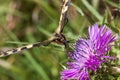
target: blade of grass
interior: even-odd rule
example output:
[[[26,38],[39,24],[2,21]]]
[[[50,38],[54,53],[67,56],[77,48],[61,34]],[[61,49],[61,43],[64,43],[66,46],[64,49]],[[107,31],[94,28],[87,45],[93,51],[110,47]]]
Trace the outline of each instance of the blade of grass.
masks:
[[[120,9],[120,2],[119,0],[119,4],[117,4],[109,0],[104,0],[104,1],[112,6],[117,8]]]
[[[42,67],[37,63],[35,59],[31,56],[29,52],[28,53],[26,50],[25,55],[28,61],[29,60],[31,63],[28,65],[33,65],[33,68],[37,71],[35,72],[39,72],[37,73],[42,76],[44,80],[49,80],[49,78]],[[13,32],[12,32],[7,29],[6,31],[10,37],[12,39],[16,41],[19,41]]]
[[[57,15],[55,11],[54,12],[53,8],[50,7],[47,3],[48,2],[44,2],[47,0],[30,0],[36,3],[41,7],[43,8],[41,8],[46,15],[53,21],[54,21],[54,18],[52,18],[57,16]],[[48,13],[49,13],[49,14],[48,15]]]
[[[25,55],[27,58],[31,63],[36,71],[36,73],[37,71],[39,75],[40,74],[44,79],[45,80],[49,80],[49,78],[46,73],[45,71],[40,64],[38,64],[35,60],[30,54],[27,50],[25,53]],[[29,39],[26,39],[30,41],[28,42],[36,42],[36,41],[32,34],[31,33],[27,34],[26,38],[27,37]],[[33,48],[33,52],[37,54],[41,52],[37,49],[39,48],[35,48],[34,50]]]
[[[86,7],[97,19],[101,21],[103,18],[93,7],[89,4],[87,0],[81,0],[82,2]]]
[[[40,74],[43,78],[45,80],[50,80],[43,68],[38,64],[40,63],[37,63],[27,50],[24,55],[25,55],[28,60],[29,60],[33,67],[36,71],[36,73],[37,71],[39,75]]]
[[[38,30],[44,34],[49,37],[53,35],[52,34],[46,30],[39,26],[37,26]]]
[[[80,16],[84,16],[84,14],[82,10],[83,9],[81,9],[77,6],[75,4],[71,3],[72,6],[76,8],[75,9],[82,15]]]
[[[25,44],[30,44],[27,42],[23,42],[13,41],[15,42],[11,41],[6,41],[6,43],[13,44],[22,44],[20,45]]]

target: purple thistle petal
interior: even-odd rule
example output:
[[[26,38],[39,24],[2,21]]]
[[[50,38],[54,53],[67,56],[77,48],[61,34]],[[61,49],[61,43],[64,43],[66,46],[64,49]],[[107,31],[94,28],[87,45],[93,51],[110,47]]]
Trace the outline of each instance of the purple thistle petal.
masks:
[[[99,28],[98,25],[99,24],[96,24],[94,25],[88,29],[89,34],[89,38],[88,40],[79,38],[77,42],[76,42],[74,46],[75,48],[75,50],[69,54],[69,58],[73,60],[72,61],[67,63],[68,67],[68,69],[67,70],[63,70],[61,73],[61,79],[64,80],[72,80],[70,79],[77,80],[90,80],[88,72],[89,70],[92,71],[96,71],[101,65],[103,63],[107,61],[107,59],[113,60],[116,58],[112,57],[106,55],[110,50],[112,46],[111,43],[117,40],[118,38],[118,36],[113,34],[111,30],[104,25]]]
[[[88,71],[84,68],[79,75],[78,80],[90,80],[89,76]]]
[[[74,79],[78,79],[76,78],[80,75],[77,74],[79,74],[79,70],[77,69],[68,69],[70,70],[65,70],[62,72],[61,73],[62,77],[60,78],[63,80]]]
[[[97,23],[96,25],[90,28],[89,29],[89,34],[91,43],[93,43],[94,47],[94,49],[102,53],[106,53],[110,50],[111,46],[111,43],[118,39],[117,35],[113,35],[112,31],[104,25],[105,26],[101,26],[99,29]],[[94,36],[93,35],[92,37],[93,33],[95,33]],[[97,29],[99,30],[96,30]]]

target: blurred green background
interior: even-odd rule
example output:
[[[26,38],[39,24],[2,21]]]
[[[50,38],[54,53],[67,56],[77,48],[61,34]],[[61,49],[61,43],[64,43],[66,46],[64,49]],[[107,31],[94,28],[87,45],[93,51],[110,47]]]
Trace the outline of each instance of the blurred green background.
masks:
[[[46,40],[47,39],[51,36],[52,36],[57,27],[59,19],[61,9],[62,5],[62,0],[0,0],[0,50],[4,51],[8,50],[28,44]],[[67,57],[63,45],[53,43],[46,47],[41,47],[35,48],[22,52],[19,53],[21,54],[11,55],[6,57],[0,58],[0,80],[60,80],[60,72],[63,68],[62,66],[63,64],[64,66],[67,61]],[[87,31],[88,27],[96,23],[101,24],[99,25],[105,24],[109,26],[114,32],[120,34],[120,0],[71,0],[72,2],[67,15],[68,19],[68,23],[66,25],[64,29],[64,33],[67,39],[71,41],[70,44],[72,45],[78,38],[79,37],[87,36]],[[107,80],[116,80],[116,79],[120,80],[119,74],[118,76],[111,75]],[[113,49],[112,50],[113,53],[120,53],[120,48],[118,47]],[[106,80],[104,79],[99,79],[102,80]],[[117,44],[120,45],[120,43]],[[94,77],[93,80],[95,80]]]

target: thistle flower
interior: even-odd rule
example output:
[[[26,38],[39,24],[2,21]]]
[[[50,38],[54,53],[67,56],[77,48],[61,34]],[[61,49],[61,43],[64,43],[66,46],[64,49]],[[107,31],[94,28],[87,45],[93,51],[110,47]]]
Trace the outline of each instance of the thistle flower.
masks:
[[[107,54],[110,50],[112,46],[112,44],[111,43],[115,41],[116,39],[117,41],[117,35],[114,35],[111,30],[104,25],[99,28],[97,23],[91,27],[90,26],[88,30],[89,34],[89,39],[83,39],[79,38],[77,42],[76,42],[74,46],[75,48],[75,50],[74,51],[69,53],[69,58],[73,60],[72,61],[67,63],[68,67],[68,69],[63,70],[61,73],[61,79],[64,80],[90,80],[89,73],[91,71],[95,71],[99,68],[101,64],[107,61],[107,59],[113,59],[113,57],[107,56]]]

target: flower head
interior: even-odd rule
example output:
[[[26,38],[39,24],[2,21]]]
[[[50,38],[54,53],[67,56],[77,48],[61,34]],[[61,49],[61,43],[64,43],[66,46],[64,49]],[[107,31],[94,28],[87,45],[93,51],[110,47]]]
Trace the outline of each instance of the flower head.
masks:
[[[90,80],[89,75],[89,71],[95,71],[99,68],[102,63],[106,62],[106,59],[112,59],[112,57],[108,56],[105,55],[110,51],[110,50],[112,46],[112,44],[111,43],[115,41],[117,38],[117,36],[113,34],[111,30],[104,25],[99,28],[97,24],[94,25],[88,29],[89,31],[89,39],[85,40],[87,39],[81,39],[81,38],[76,42],[74,48],[75,46],[75,49],[72,53],[71,51],[69,56],[72,60],[72,61],[67,63],[68,65],[68,69],[63,70],[61,73],[61,79],[64,80],[74,79],[75,80]]]

